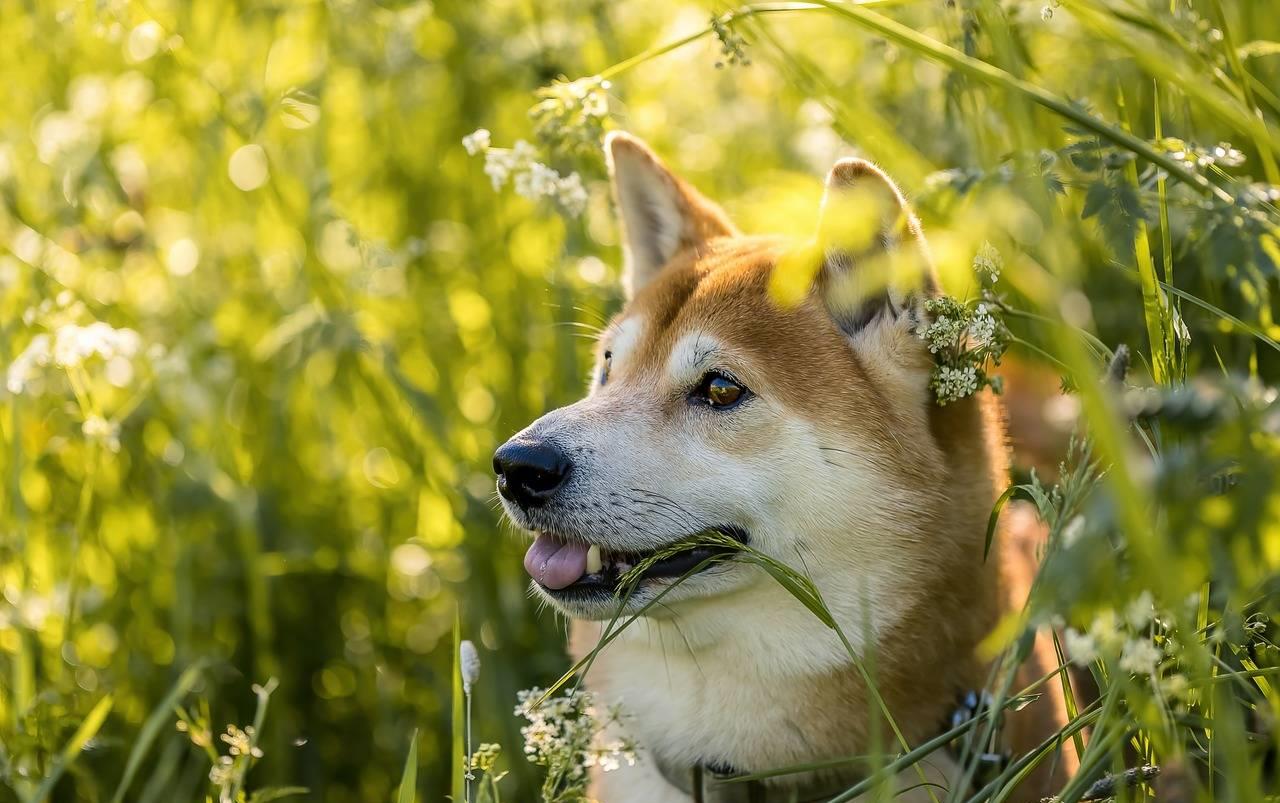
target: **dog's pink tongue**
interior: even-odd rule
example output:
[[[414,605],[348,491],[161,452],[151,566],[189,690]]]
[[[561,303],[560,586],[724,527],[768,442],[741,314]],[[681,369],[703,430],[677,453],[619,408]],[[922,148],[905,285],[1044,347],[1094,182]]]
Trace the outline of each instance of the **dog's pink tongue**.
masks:
[[[588,545],[578,542],[567,542],[545,533],[539,535],[527,551],[524,561],[524,566],[529,575],[542,585],[554,590],[562,589],[574,583],[586,573]]]

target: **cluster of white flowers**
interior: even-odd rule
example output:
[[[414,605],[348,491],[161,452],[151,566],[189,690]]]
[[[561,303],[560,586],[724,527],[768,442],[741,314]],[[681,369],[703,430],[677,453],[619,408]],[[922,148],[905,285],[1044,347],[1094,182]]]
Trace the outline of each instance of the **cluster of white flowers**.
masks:
[[[603,728],[617,725],[622,715],[617,709],[610,710],[602,720],[588,691],[570,690],[558,697],[553,697],[538,705],[545,692],[537,687],[519,693],[515,714],[527,720],[529,724],[521,728],[525,753],[531,762],[547,768],[549,776],[556,777],[566,784],[585,784],[587,769],[596,765],[606,772],[616,770],[625,762],[629,767],[637,761],[633,744],[623,738],[604,742],[596,737]]]
[[[1148,626],[1157,619],[1152,596],[1145,590],[1126,605],[1122,616],[1109,609],[1097,614],[1085,633],[1070,627],[1064,631],[1064,645],[1069,659],[1080,665],[1086,665],[1105,657],[1117,657],[1120,670],[1133,675],[1156,676],[1164,653],[1147,632]]]
[[[57,328],[51,337],[47,332],[36,335],[10,365],[6,373],[6,388],[13,394],[34,390],[34,383],[43,375],[44,369],[51,365],[64,369],[79,367],[95,356],[101,358],[107,366],[108,379],[118,385],[126,384],[132,376],[132,369],[128,362],[141,351],[142,340],[136,331],[126,328],[117,329],[103,322],[95,322],[86,326],[70,323]]]
[[[933,388],[940,404],[944,404],[948,401],[952,401],[967,397],[977,392],[979,385],[979,380],[976,367],[970,364],[957,368],[942,365],[935,374]]]
[[[57,329],[54,346],[54,362],[61,367],[79,365],[95,355],[108,362],[117,356],[131,358],[137,355],[141,346],[141,339],[137,332],[127,328],[117,329],[103,322],[95,322],[85,326],[69,325]]]
[[[485,153],[485,170],[496,192],[511,181],[516,193],[531,200],[549,199],[557,203],[564,213],[572,217],[581,215],[590,199],[579,174],[573,173],[563,176],[537,159],[537,149],[525,140],[519,140],[509,149],[491,147],[489,131],[480,128],[463,139],[463,146],[470,155]]]
[[[966,310],[959,304],[947,297],[928,301],[925,310],[931,314],[931,319],[926,327],[919,331],[920,338],[925,341],[931,353],[935,354],[956,347],[968,327]]]
[[[989,304],[980,303],[975,308],[968,327],[968,335],[976,346],[986,346],[992,344],[997,334],[998,323],[991,311]]]
[[[464,148],[469,155],[475,155],[488,149],[491,144],[491,134],[489,129],[481,128],[468,135],[463,137],[462,142]]]
[[[39,334],[33,338],[27,346],[14,360],[8,368],[6,375],[6,387],[10,393],[17,394],[27,390],[39,378],[44,368],[52,362],[52,352],[50,336],[46,334]]]
[[[1128,673],[1138,675],[1152,675],[1156,673],[1158,664],[1162,657],[1162,652],[1148,639],[1130,639],[1124,646],[1119,662],[1120,669]]]
[[[1001,318],[992,288],[999,277],[1003,263],[999,252],[989,243],[984,243],[975,256],[973,268],[982,286],[982,299],[962,303],[948,296],[941,296],[927,300],[924,305],[925,317],[917,328],[917,334],[926,344],[936,363],[930,383],[938,403],[944,405],[972,395],[984,387],[990,387],[998,394],[1002,389],[1001,378],[988,376],[989,363],[998,363],[1007,346],[1009,334]]]
[[[47,299],[23,315],[26,325],[45,329],[33,337],[6,368],[4,386],[10,394],[34,397],[55,391],[73,393],[82,417],[80,429],[87,440],[114,452],[120,451],[120,422],[110,414],[113,398],[108,387],[128,388],[136,377],[138,361],[143,355],[143,340],[134,329],[114,327],[104,322],[77,323],[89,314],[83,305],[65,290],[54,299]],[[150,349],[146,355],[150,359],[154,354]]]

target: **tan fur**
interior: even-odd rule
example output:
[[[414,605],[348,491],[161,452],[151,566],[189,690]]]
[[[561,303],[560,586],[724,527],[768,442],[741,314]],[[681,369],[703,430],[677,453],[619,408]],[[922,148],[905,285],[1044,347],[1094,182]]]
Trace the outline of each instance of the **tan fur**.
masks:
[[[991,671],[976,649],[1004,615],[1020,610],[1035,572],[1037,524],[1023,515],[1007,515],[989,560],[982,557],[987,519],[996,497],[1007,484],[1007,453],[998,402],[987,393],[943,407],[933,403],[926,385],[932,361],[904,311],[851,332],[841,324],[842,307],[823,288],[842,276],[821,274],[813,292],[796,304],[780,304],[770,292],[771,273],[794,245],[772,238],[738,236],[718,209],[665,171],[641,143],[626,138],[611,143],[643,168],[661,171],[647,186],[674,187],[684,228],[679,248],[659,270],[631,277],[635,295],[601,342],[599,359],[619,341],[608,379],[580,403],[547,416],[520,436],[570,438],[601,480],[583,478],[569,531],[599,527],[580,536],[616,549],[630,543],[609,517],[588,518],[621,487],[649,481],[699,527],[729,516],[753,533],[752,546],[809,573],[875,679],[885,704],[908,742],[916,745],[942,730],[961,692],[988,686]],[[641,765],[597,778],[596,793],[604,803],[686,801],[652,767],[655,753],[671,764],[718,760],[747,771],[866,753],[876,737],[885,750],[897,749],[862,678],[834,634],[761,571],[740,567],[694,578],[598,656],[587,679],[588,687],[630,712],[625,728],[642,746]],[[724,415],[689,408],[683,364],[698,359],[704,341],[755,395],[749,407]],[[1008,717],[1008,747],[1019,753],[1038,744],[1066,720],[1059,684],[1054,680],[1038,702]],[[842,162],[829,178],[828,195],[855,181],[887,189],[908,247],[921,247],[919,228],[894,185],[866,163]],[[1036,800],[1055,791],[1074,769],[1074,756],[1063,750],[1014,799]],[[640,538],[674,540],[662,509],[633,500],[614,512],[632,518]],[[1050,644],[1041,642],[1014,686],[1019,689],[1056,667]],[[570,645],[575,658],[594,648],[601,624],[576,621]],[[940,752],[932,767],[940,784],[953,780],[955,769]],[[914,298],[935,292],[931,270],[915,282]],[[844,260],[856,271],[864,256]]]

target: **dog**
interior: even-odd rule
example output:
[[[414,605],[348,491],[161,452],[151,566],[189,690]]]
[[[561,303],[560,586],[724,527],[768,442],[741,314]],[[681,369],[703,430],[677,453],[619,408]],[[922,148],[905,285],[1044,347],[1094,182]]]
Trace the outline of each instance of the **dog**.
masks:
[[[939,292],[920,227],[897,185],[867,160],[843,159],[830,169],[812,243],[742,234],[722,209],[676,175],[639,139],[616,131],[606,138],[605,153],[624,239],[626,305],[600,336],[587,397],[543,416],[496,450],[497,488],[509,519],[535,536],[524,561],[535,593],[572,619],[571,653],[578,658],[594,649],[608,620],[642,614],[593,659],[585,682],[600,704],[619,705],[640,757],[636,765],[593,776],[591,795],[605,803],[688,803],[692,800],[825,800],[868,776],[869,768],[856,762],[747,783],[725,782],[725,776],[914,747],[952,727],[959,700],[972,700],[992,681],[990,660],[978,648],[1001,620],[1022,610],[1036,567],[1038,525],[1028,513],[1016,529],[1006,520],[985,560],[984,545],[992,505],[1007,483],[1007,453],[998,401],[987,392],[941,406],[928,385],[934,362],[919,333],[927,320],[924,302]],[[696,545],[653,563],[624,601],[616,593],[620,575],[675,542],[712,529],[811,578],[839,634],[758,565],[732,559],[733,547]],[[1052,676],[1031,705],[1005,715],[998,748],[1016,756],[1050,739],[1067,722],[1062,684]],[[897,778],[902,800],[921,800],[963,781],[960,759],[941,749]],[[1060,744],[1018,790],[1026,801],[1054,793],[1073,771],[1078,757]],[[1016,690],[1058,669],[1050,641],[1042,634],[1011,689]]]

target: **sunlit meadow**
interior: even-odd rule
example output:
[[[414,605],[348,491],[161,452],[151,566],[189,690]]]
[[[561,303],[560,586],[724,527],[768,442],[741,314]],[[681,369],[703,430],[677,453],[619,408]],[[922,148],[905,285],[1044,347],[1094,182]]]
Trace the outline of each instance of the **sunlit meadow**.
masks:
[[[1060,799],[1260,800],[1276,793],[1280,587],[1280,325],[1276,324],[1280,228],[1280,9],[1270,0],[828,0],[750,4],[640,0],[229,3],[216,0],[0,2],[0,801],[323,801],[582,800],[582,766],[630,761],[629,744],[591,745],[590,729],[621,712],[593,711],[573,694],[561,623],[529,602],[519,540],[499,522],[489,462],[494,447],[533,418],[581,393],[592,333],[620,306],[619,249],[599,142],[613,128],[640,134],[747,230],[810,237],[823,174],[840,155],[871,157],[901,183],[920,214],[951,302],[936,309],[937,400],[1002,390],[1008,405],[1016,468],[1001,504],[1032,506],[1051,530],[1046,562],[1024,615],[1003,623],[984,646],[1002,667],[1018,662],[1034,629],[1058,632],[1064,658],[1097,692],[1074,699],[1066,739],[1082,750],[1082,770]],[[991,781],[940,800],[1003,800],[1043,755],[1013,756]],[[803,576],[762,564],[822,618],[825,608]],[[927,757],[903,748],[877,758],[885,773]],[[521,690],[560,686],[545,706]],[[1023,690],[991,688],[1001,706]]]

